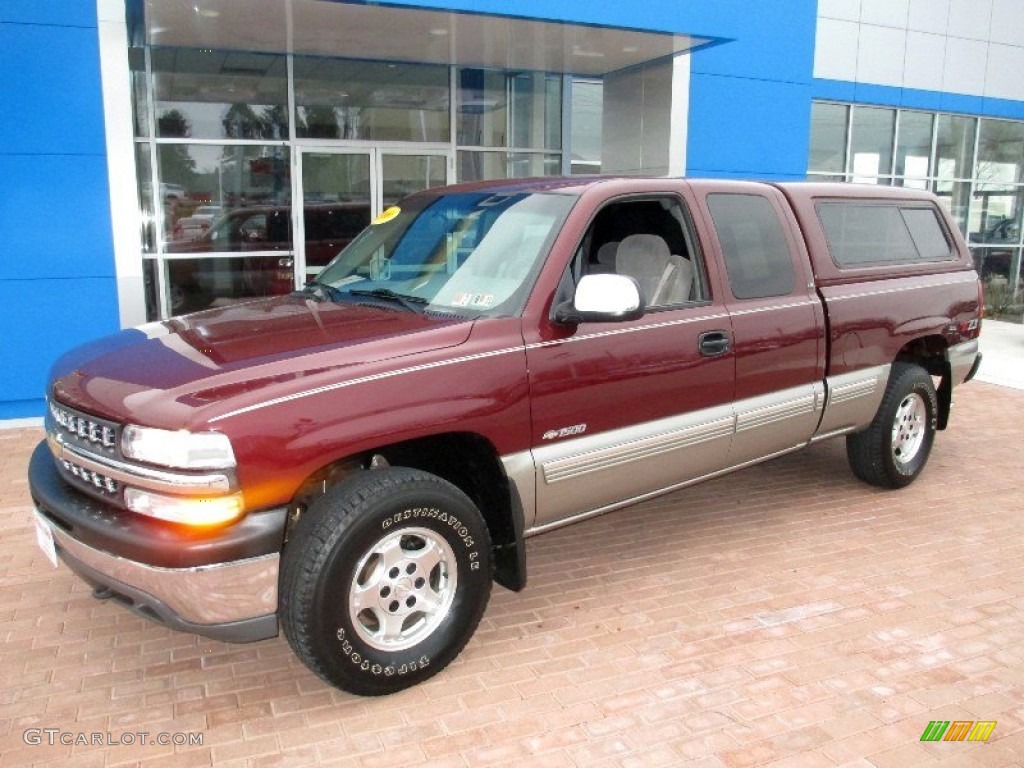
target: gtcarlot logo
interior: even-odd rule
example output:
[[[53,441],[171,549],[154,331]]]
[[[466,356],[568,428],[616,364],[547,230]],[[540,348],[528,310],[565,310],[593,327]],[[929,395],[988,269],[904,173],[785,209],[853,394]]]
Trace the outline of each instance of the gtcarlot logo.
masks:
[[[940,741],[966,741],[983,742],[988,740],[997,723],[996,721],[935,721],[930,721],[919,741],[935,742]]]
[[[101,746],[164,745],[187,746],[202,746],[204,733],[196,732],[164,732],[154,733],[141,731],[117,733],[105,732],[80,732],[66,731],[56,728],[28,728],[23,733],[23,743],[30,745]]]

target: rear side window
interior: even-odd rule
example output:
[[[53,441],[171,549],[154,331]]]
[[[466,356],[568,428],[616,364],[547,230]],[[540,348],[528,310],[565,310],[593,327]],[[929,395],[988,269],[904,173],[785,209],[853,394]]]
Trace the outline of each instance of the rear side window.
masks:
[[[721,193],[709,195],[707,201],[722,250],[733,295],[739,299],[747,299],[789,295],[794,290],[795,276],[789,247],[777,215],[770,201],[761,195]]]
[[[826,235],[833,260],[839,267],[853,267],[884,264],[912,264],[918,262],[953,259],[951,246],[934,208],[895,203],[888,203],[835,201],[818,203],[817,207],[818,215]]]

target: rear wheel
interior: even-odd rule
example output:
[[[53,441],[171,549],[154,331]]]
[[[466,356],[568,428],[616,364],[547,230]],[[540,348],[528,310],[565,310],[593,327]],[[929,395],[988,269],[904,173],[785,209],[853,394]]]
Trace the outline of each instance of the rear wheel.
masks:
[[[927,462],[934,439],[938,406],[937,398],[931,377],[917,364],[895,363],[892,367],[888,384],[880,406],[871,425],[864,431],[847,437],[847,453],[852,470],[857,477],[873,485],[888,488],[902,488],[918,477]]]
[[[472,636],[489,601],[492,573],[488,530],[476,507],[458,488],[435,476],[413,469],[391,468],[363,472],[339,483],[306,511],[290,535],[283,557],[280,585],[280,614],[284,633],[299,658],[322,679],[344,690],[364,696],[394,693],[431,677],[454,659]]]

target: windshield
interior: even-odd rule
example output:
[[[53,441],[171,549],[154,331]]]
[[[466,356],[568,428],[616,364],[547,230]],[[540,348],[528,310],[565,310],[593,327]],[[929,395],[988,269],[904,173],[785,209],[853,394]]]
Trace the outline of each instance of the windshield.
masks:
[[[519,313],[543,259],[577,197],[563,194],[522,192],[514,193],[466,192],[438,196],[424,195],[410,197],[380,215],[320,273],[308,290],[326,289],[333,300],[393,301],[411,309],[472,316]]]

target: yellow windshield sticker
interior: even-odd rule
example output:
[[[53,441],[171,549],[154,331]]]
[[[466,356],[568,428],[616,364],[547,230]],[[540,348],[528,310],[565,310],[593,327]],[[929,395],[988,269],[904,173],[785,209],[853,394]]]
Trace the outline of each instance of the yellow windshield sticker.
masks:
[[[392,206],[386,209],[371,222],[372,225],[377,225],[385,223],[392,220],[400,214],[401,210],[398,206]]]

